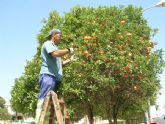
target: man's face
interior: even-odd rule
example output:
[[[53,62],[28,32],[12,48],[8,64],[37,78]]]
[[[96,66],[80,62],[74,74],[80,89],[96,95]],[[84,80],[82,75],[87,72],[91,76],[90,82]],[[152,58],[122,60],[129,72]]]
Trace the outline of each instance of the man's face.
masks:
[[[54,42],[57,44],[59,43],[61,38],[61,34],[54,34],[53,37]]]

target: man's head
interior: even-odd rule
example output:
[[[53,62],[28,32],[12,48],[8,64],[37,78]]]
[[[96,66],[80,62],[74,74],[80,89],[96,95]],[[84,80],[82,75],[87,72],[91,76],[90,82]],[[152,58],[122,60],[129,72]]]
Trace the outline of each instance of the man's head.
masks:
[[[54,41],[56,43],[58,43],[60,41],[61,37],[61,31],[58,29],[54,29],[50,31],[48,37],[48,39]]]

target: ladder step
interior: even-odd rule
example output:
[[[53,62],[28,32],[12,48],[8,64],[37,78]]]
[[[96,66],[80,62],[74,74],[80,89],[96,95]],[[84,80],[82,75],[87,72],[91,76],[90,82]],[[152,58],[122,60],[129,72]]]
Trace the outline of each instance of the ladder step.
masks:
[[[66,103],[62,100],[58,100],[60,104],[64,104]]]
[[[58,100],[59,104],[63,105],[64,104],[66,103],[62,100]],[[53,102],[51,99],[49,102],[50,105],[54,103]]]

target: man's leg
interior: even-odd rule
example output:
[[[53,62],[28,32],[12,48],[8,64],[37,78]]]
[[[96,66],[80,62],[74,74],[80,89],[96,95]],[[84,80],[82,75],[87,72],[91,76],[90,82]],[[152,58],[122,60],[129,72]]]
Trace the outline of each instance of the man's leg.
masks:
[[[39,122],[39,120],[41,113],[44,100],[45,99],[39,99],[37,105],[36,113],[35,118],[35,123],[38,124]]]
[[[42,74],[44,75],[40,75],[39,80],[40,86],[40,90],[39,99],[37,104],[36,115],[36,119],[35,117],[36,124],[38,124],[39,119],[41,114],[43,104],[45,97],[50,90],[54,90],[56,91],[58,89],[60,82],[55,80],[55,77],[47,74]]]
[[[40,117],[42,110],[43,104],[46,94],[50,88],[48,85],[45,84],[50,84],[48,82],[50,81],[47,79],[47,75],[43,75],[45,74],[39,76],[40,93],[38,99],[36,111],[35,119],[35,123],[38,124],[39,122]]]

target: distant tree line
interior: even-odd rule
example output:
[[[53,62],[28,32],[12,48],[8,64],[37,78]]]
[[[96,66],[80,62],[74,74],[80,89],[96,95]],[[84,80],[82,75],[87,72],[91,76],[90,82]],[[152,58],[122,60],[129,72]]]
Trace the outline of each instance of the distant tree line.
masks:
[[[11,119],[11,114],[10,116],[7,110],[7,108],[5,108],[5,103],[6,103],[4,99],[4,97],[3,99],[0,95],[0,120],[7,120]]]

